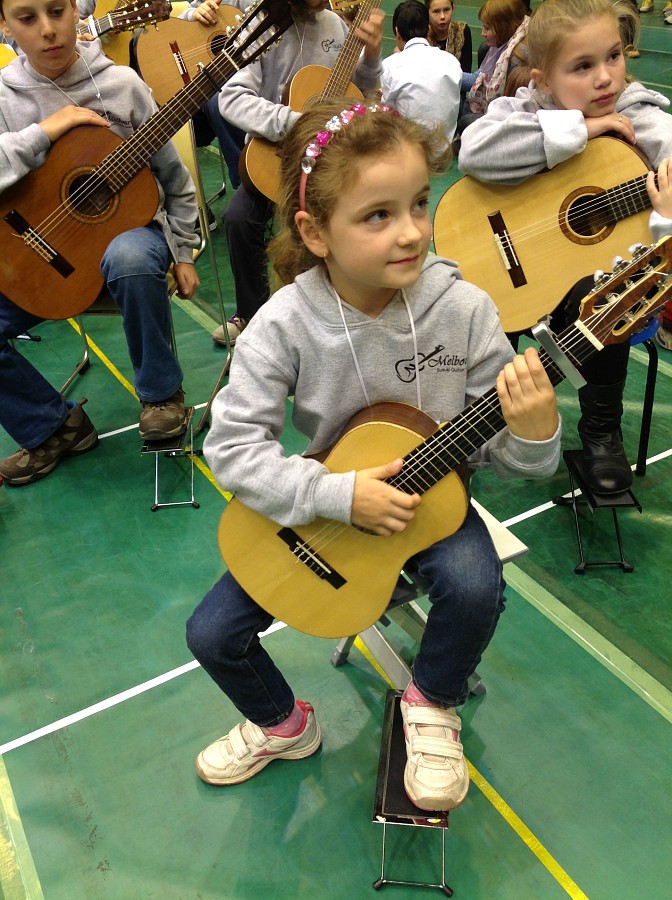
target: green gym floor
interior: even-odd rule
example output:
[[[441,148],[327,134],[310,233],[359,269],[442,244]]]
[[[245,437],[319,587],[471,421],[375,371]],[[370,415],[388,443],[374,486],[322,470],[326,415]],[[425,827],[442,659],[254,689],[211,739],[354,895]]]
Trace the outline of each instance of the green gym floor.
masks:
[[[324,731],[323,750],[304,762],[278,762],[247,784],[220,789],[199,782],[192,761],[202,747],[234,725],[238,714],[191,658],[184,641],[184,621],[223,569],[215,536],[226,500],[201,459],[196,460],[194,491],[199,508],[188,505],[150,510],[154,500],[154,456],[141,453],[130,369],[118,318],[86,319],[95,349],[92,367],[68,392],[89,398],[87,409],[102,437],[99,448],[29,488],[0,490],[0,897],[58,900],[209,900],[366,898],[380,872],[382,827],[371,822],[386,684],[359,649],[341,669],[329,665],[334,643],[280,627],[267,637],[268,645],[299,695],[313,702]],[[484,473],[475,482],[475,497],[529,546],[529,553],[507,565],[507,610],[479,669],[488,691],[463,707],[463,738],[474,781],[467,802],[451,816],[446,845],[446,880],[463,900],[551,900],[561,898],[667,900],[672,882],[672,630],[670,576],[672,537],[672,353],[661,349],[647,471],[633,486],[642,507],[619,514],[624,551],[635,571],[602,565],[577,576],[578,551],[572,513],[550,501],[569,489],[565,465],[548,481],[501,483]],[[196,303],[174,302],[174,316],[188,402],[204,404],[225,357],[208,336],[217,319],[211,272],[205,256],[199,266],[202,284]],[[435,882],[441,862],[438,830],[392,827],[387,834],[389,878]],[[632,73],[672,97],[672,32],[658,11],[643,18],[640,59],[630,62]],[[19,346],[55,384],[62,384],[79,354],[79,339],[70,321],[36,328],[40,341]],[[635,461],[648,356],[639,346],[632,349],[624,425],[624,444]],[[616,549],[610,511],[581,509],[581,521],[588,559],[612,559]],[[190,499],[189,458],[159,458],[160,501]],[[576,393],[565,384],[558,389],[566,448],[576,447]],[[234,310],[222,228],[213,234],[229,315]],[[217,155],[205,149],[200,158],[211,193],[222,182]],[[387,887],[384,891],[402,898],[430,897],[427,888]],[[477,35],[477,1],[457,5]],[[433,205],[456,176],[454,171],[433,188]],[[0,456],[14,451],[12,441],[0,434]],[[285,444],[293,451],[302,446],[288,428]],[[395,634],[409,659],[415,648]],[[212,202],[218,216],[225,209],[226,197]]]

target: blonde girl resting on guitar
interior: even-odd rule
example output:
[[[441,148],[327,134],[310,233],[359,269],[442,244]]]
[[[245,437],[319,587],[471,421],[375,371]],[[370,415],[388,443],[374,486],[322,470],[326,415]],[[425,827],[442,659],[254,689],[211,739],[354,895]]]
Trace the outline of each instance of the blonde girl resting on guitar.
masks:
[[[620,136],[643,154],[654,168],[645,184],[653,209],[649,223],[655,240],[672,232],[672,118],[667,111],[670,102],[657,92],[627,79],[619,21],[633,16],[631,5],[610,0],[544,0],[531,17],[527,38],[531,82],[511,96],[492,101],[486,114],[463,132],[459,156],[459,170],[482,181],[514,185],[581,152],[589,140],[610,133]],[[607,494],[623,492],[632,482],[632,473],[623,446],[620,430],[629,348],[627,343],[611,345],[588,362],[581,372],[588,383],[578,392],[581,412],[578,428],[584,453],[589,484],[597,492]],[[578,300],[588,291],[585,282],[556,308],[551,320],[556,333],[575,320]]]
[[[322,102],[301,115],[284,142],[279,213],[282,229],[269,248],[272,263],[284,286],[262,307],[238,341],[229,382],[216,399],[204,453],[218,481],[237,494],[235,503],[291,529],[323,517],[360,537],[363,528],[377,545],[392,546],[414,530],[434,489],[420,498],[387,482],[401,471],[402,461],[383,446],[384,464],[366,466],[360,458],[338,473],[314,458],[285,454],[280,440],[291,395],[293,426],[309,440],[309,454],[327,450],[362,406],[375,417],[375,405],[385,400],[412,413],[419,406],[433,425],[452,418],[494,385],[508,426],[468,459],[473,469],[490,464],[501,477],[549,477],[559,460],[560,426],[553,389],[535,350],[515,358],[490,297],[462,279],[452,262],[428,255],[431,235],[428,201],[430,176],[441,154],[442,137],[384,107],[368,107],[343,99]],[[504,604],[502,566],[484,523],[468,501],[458,474],[451,472],[464,500],[449,537],[427,541],[412,562],[430,585],[431,610],[411,681],[401,703],[407,742],[406,790],[413,803],[426,810],[447,810],[464,802],[469,782],[456,708],[467,700],[468,681],[491,638]],[[228,571],[212,588],[187,623],[187,642],[193,654],[246,720],[200,753],[195,764],[202,780],[221,786],[248,780],[274,759],[301,759],[317,751],[322,735],[311,704],[298,699],[258,639],[273,619]],[[376,555],[361,587],[364,598],[380,560]],[[445,504],[437,511],[442,530],[455,511]],[[257,571],[269,564],[264,558],[256,560]],[[299,603],[310,605],[310,591]]]
[[[100,42],[76,42],[78,14],[75,0],[0,0],[0,25],[4,34],[15,39],[23,52],[0,72],[0,193],[43,165],[54,143],[73,128],[85,125],[110,130],[126,139],[157,110],[148,88],[131,69],[115,65],[101,51]],[[140,435],[145,439],[171,438],[186,430],[181,368],[171,348],[170,314],[166,272],[173,262],[181,296],[191,297],[199,284],[191,253],[197,239],[192,231],[197,213],[193,181],[170,141],[151,159],[151,168],[160,189],[161,203],[151,223],[125,232],[112,239],[101,261],[101,271],[109,292],[121,310],[128,347],[135,374],[135,389],[141,402]],[[12,345],[12,339],[43,320],[18,306],[2,293],[3,284],[0,278],[0,424],[20,448],[0,462],[0,473],[9,485],[24,486],[48,475],[65,457],[83,454],[97,445],[97,432],[80,404],[69,403]],[[11,232],[5,222],[4,253],[10,254]]]

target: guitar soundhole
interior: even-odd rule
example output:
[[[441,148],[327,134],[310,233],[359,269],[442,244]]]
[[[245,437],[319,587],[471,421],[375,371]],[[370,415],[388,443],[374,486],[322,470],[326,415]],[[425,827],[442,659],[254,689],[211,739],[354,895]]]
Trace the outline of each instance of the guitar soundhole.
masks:
[[[214,36],[210,43],[211,52],[213,56],[217,56],[221,51],[225,45],[226,41],[226,35],[222,34]]]
[[[108,218],[112,215],[117,204],[118,197],[110,188],[107,183],[92,172],[87,172],[73,175],[66,186],[67,205],[79,220],[90,222]]]
[[[561,207],[560,220],[561,231],[574,243],[583,245],[594,244],[604,240],[613,231],[615,224],[611,216],[606,193],[597,187],[588,189],[584,187],[570,195]],[[587,190],[595,192],[589,194]]]

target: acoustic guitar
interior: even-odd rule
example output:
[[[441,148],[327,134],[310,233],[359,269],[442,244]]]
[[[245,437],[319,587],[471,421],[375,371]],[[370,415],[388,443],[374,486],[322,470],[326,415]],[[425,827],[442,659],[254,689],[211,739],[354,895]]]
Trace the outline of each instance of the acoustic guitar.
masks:
[[[296,527],[281,526],[234,499],[226,507],[219,525],[219,547],[230,572],[247,593],[270,614],[301,631],[318,636],[334,638],[360,633],[378,619],[388,605],[401,568],[411,556],[459,530],[466,516],[468,500],[459,472],[470,455],[505,426],[495,387],[439,428],[430,417],[407,404],[379,403],[358,413],[323,461],[331,472],[344,472],[382,465],[399,456],[405,460],[402,470],[387,482],[407,493],[423,494],[423,501],[406,531],[384,538],[348,524],[322,519]],[[604,277],[582,302],[578,320],[555,340],[576,367],[608,344],[623,342],[659,312],[672,290],[672,280],[664,277],[672,266],[672,236],[641,250],[628,262],[621,263],[612,277]],[[553,385],[559,384],[565,376],[544,350],[539,355]],[[614,291],[624,285],[621,295]]]
[[[81,36],[101,37],[111,32],[124,32],[133,31],[147,24],[167,20],[171,13],[172,8],[169,0],[138,0],[138,2],[127,4],[111,10],[104,15],[98,18],[91,16],[77,26],[77,33]]]
[[[645,185],[648,166],[639,153],[620,139],[605,136],[590,140],[582,153],[515,186],[490,185],[466,175],[450,187],[439,201],[434,218],[434,243],[437,254],[456,260],[463,275],[489,293],[498,308],[504,330],[509,333],[526,330],[555,308],[559,300],[581,277],[598,269],[609,270],[613,257],[624,247],[650,241],[647,210],[651,207]]]
[[[131,136],[124,141],[110,130],[94,126],[80,126],[69,131],[55,142],[44,164],[0,194],[0,241],[4,251],[0,256],[0,290],[18,306],[42,318],[58,319],[73,316],[86,309],[98,294],[103,282],[99,263],[111,240],[123,232],[149,223],[158,206],[158,187],[147,162],[237,70],[260,57],[293,23],[288,0],[262,0],[249,10],[239,26],[231,33],[217,57]]]
[[[351,81],[364,45],[354,32],[380,4],[381,0],[362,0],[352,27],[349,31],[333,68],[316,65],[305,66],[294,75],[289,84],[285,101],[294,111],[301,112],[315,102],[338,97],[363,98],[362,92]],[[255,137],[245,145],[239,161],[239,171],[242,182],[248,190],[260,192],[273,202],[277,202],[280,184],[280,160],[278,154],[279,144],[260,138]]]
[[[217,25],[208,26],[178,18],[172,18],[157,31],[147,30],[139,35],[136,48],[138,66],[144,81],[152,88],[156,101],[161,107],[196,76],[200,66],[208,65],[217,55],[224,46],[228,34],[242,15],[238,8],[221,3],[217,10]]]

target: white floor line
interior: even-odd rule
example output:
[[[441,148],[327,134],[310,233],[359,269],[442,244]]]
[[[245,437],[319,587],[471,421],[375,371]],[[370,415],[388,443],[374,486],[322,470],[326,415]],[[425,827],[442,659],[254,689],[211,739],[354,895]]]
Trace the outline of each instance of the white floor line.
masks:
[[[195,660],[186,664],[124,691],[20,737],[0,745],[0,756],[64,728],[69,727],[87,718],[111,708],[164,684],[199,667],[199,663]],[[265,636],[288,626],[281,622],[275,622],[271,627],[260,635]]]

